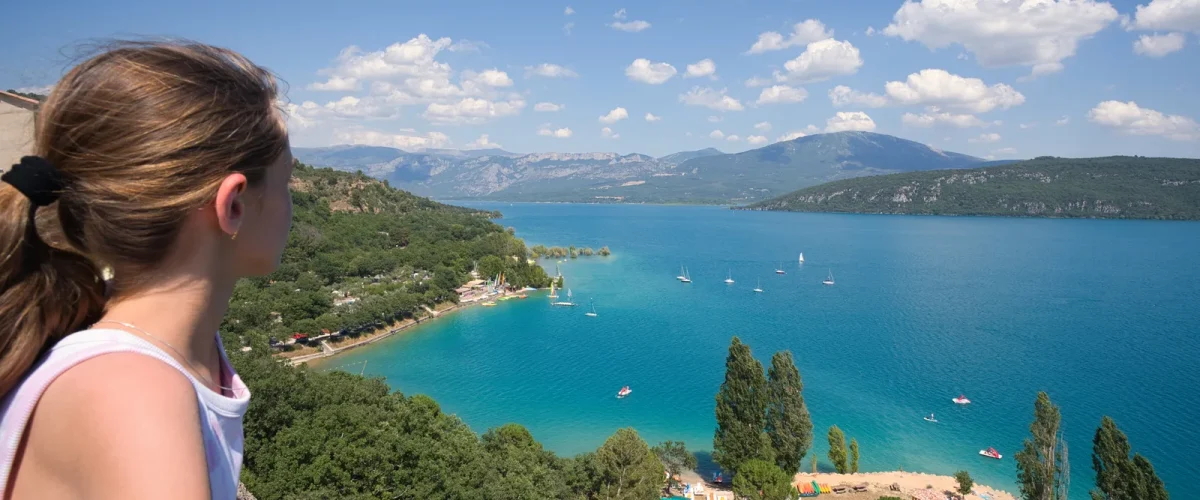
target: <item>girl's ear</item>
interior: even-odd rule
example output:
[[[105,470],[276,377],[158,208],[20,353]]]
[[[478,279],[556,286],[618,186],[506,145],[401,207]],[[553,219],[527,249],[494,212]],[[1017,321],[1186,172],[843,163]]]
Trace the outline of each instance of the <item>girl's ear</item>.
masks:
[[[218,189],[215,201],[215,212],[220,230],[231,237],[236,235],[243,221],[246,210],[245,194],[248,187],[248,181],[243,173],[234,173],[225,177]]]

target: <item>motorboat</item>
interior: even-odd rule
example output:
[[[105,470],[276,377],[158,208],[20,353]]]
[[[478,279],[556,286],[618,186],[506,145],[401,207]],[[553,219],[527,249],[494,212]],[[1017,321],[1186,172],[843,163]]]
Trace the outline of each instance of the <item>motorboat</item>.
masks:
[[[992,447],[990,447],[985,450],[980,450],[979,454],[983,456],[995,459],[1002,459],[1002,455]]]
[[[952,400],[955,404],[964,405],[970,404],[972,402],[964,395],[959,394],[961,395],[960,396],[952,399]]]
[[[617,394],[617,398],[623,398],[629,395],[632,391],[629,386],[625,386],[621,388]]]

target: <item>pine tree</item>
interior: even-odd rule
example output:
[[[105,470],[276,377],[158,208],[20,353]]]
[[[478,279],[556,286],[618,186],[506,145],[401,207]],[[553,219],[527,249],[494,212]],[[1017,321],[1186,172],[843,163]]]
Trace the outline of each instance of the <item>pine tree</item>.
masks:
[[[964,470],[955,472],[954,477],[958,485],[957,492],[962,495],[970,494],[974,484],[973,480],[968,472]]]
[[[828,439],[830,447],[828,455],[837,473],[844,474],[848,472],[847,458],[848,454],[844,433],[835,425],[830,428],[828,435]]]
[[[596,472],[599,480],[599,497],[613,500],[653,498],[657,498],[663,484],[664,468],[662,464],[649,447],[632,428],[623,428],[617,430],[595,453]]]
[[[751,356],[750,349],[735,336],[732,340],[726,362],[725,380],[716,396],[716,414],[717,426],[714,437],[713,450],[713,460],[725,470],[735,475],[741,464],[752,459],[774,460],[770,439],[764,431],[767,394],[762,364]]]
[[[853,474],[858,472],[859,454],[859,447],[856,439],[852,438],[849,449],[850,463],[849,472]]]
[[[773,464],[759,459],[754,459],[744,463],[741,469],[732,482],[732,488],[735,494],[742,498],[768,500],[786,500],[791,492],[791,480],[790,476]]]
[[[1065,497],[1065,488],[1069,480],[1069,471],[1065,453],[1066,446],[1060,431],[1061,415],[1058,407],[1053,404],[1045,392],[1039,392],[1035,405],[1035,418],[1030,427],[1032,436],[1024,441],[1023,449],[1016,453],[1018,480],[1022,498],[1029,500],[1058,500]]]
[[[1163,500],[1169,498],[1165,488],[1148,460],[1137,454],[1130,458],[1131,447],[1125,434],[1118,429],[1114,421],[1109,416],[1104,416],[1093,440],[1093,469],[1096,473],[1096,489],[1092,491],[1092,498],[1098,500]]]
[[[768,404],[766,414],[766,431],[770,439],[775,455],[775,464],[786,473],[793,475],[799,471],[804,457],[811,447],[813,438],[813,425],[802,394],[803,384],[790,352],[781,350],[773,355],[768,373]]]

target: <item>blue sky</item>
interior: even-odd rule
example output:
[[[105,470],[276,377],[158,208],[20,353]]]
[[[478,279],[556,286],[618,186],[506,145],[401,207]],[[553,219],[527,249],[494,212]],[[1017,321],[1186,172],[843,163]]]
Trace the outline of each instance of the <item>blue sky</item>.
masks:
[[[148,36],[184,37],[237,49],[286,80],[293,145],[306,146],[358,143],[417,149],[424,147],[474,148],[496,144],[515,152],[610,151],[659,155],[714,146],[728,153],[755,148],[792,136],[836,130],[873,130],[980,157],[1091,156],[1118,154],[1200,157],[1200,0],[924,0],[916,2],[862,0],[722,1],[585,1],[555,2],[243,2],[111,1],[24,2],[5,8],[9,21],[1,32],[0,88],[37,88],[52,84],[70,63],[72,49],[93,38]]]

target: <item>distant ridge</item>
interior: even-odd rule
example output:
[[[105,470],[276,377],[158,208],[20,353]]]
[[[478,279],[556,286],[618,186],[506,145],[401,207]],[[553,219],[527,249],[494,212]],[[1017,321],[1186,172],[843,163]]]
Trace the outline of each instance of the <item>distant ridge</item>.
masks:
[[[365,146],[338,146],[326,148],[294,148],[294,153],[302,162],[348,171],[359,170],[416,194],[441,199],[480,199],[520,201],[699,203],[723,204],[751,202],[777,196],[796,189],[839,179],[921,170],[964,168],[978,165],[984,160],[887,135],[865,132],[842,132],[812,135],[730,155],[713,148],[675,153],[656,158],[644,154],[590,153],[548,153],[516,154],[501,150],[432,150],[408,152],[393,148]]]
[[[841,180],[807,188],[744,207],[749,210],[837,212],[896,214],[1019,216],[1042,217],[1163,219],[1200,220],[1200,160],[1188,159],[1132,157],[1117,156],[1079,159],[1044,157],[1002,165],[971,169],[915,172]]]

